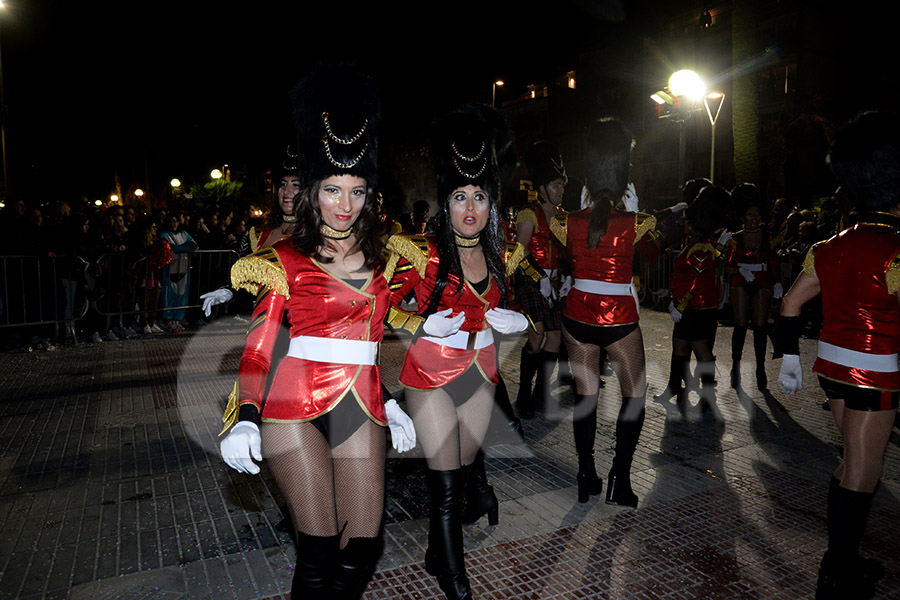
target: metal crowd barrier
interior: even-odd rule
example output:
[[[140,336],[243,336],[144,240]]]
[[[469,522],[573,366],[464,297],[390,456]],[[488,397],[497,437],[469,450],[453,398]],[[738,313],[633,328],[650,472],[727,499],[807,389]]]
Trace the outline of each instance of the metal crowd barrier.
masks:
[[[79,257],[42,258],[34,256],[0,256],[0,329],[28,325],[58,325],[62,323],[72,324],[86,315],[88,308],[88,299],[83,289],[88,263]]]

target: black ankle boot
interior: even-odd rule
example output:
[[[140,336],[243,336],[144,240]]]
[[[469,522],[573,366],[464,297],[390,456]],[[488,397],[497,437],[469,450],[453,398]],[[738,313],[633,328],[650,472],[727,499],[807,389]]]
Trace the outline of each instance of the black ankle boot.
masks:
[[[532,393],[532,381],[539,367],[540,359],[539,354],[531,354],[527,352],[527,348],[523,347],[521,354],[520,365],[520,381],[516,405],[519,416],[524,419],[530,419],[535,417],[535,405]]]
[[[631,488],[630,473],[626,472],[617,472],[615,469],[610,471],[608,475],[606,501],[607,504],[636,508],[639,500],[637,496]]]
[[[328,536],[313,536],[297,531],[297,561],[291,587],[291,597],[313,600],[329,600],[333,598],[331,577],[335,559],[339,549],[340,535]]]
[[[461,503],[463,491],[463,469],[448,471],[437,471],[429,469],[426,473],[426,479],[430,492],[429,521],[429,545],[425,558],[426,571],[437,578],[439,586],[449,600],[472,600],[469,582],[465,571],[461,511]]]
[[[332,598],[336,600],[359,600],[372,576],[378,559],[382,553],[383,545],[381,536],[374,538],[350,538],[346,546],[338,551],[332,580],[333,588]]]
[[[475,523],[482,516],[487,514],[489,525],[493,526],[499,524],[499,503],[492,487],[488,483],[485,468],[484,453],[479,450],[472,465],[466,466],[467,478],[465,492],[465,507],[462,513],[462,523],[467,524]]]

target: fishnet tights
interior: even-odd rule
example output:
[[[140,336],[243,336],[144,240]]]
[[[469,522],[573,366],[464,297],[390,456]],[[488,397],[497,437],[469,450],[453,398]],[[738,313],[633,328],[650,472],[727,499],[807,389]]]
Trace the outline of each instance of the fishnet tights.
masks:
[[[317,536],[331,536],[342,532],[341,547],[345,546],[349,538],[360,537],[374,538],[378,536],[383,514],[386,440],[383,428],[367,419],[361,427],[346,440],[332,450],[322,433],[310,423],[263,423],[261,433],[264,454],[279,487],[286,500],[293,524],[302,533]]]
[[[623,338],[605,347],[609,361],[619,381],[622,397],[636,397],[645,395],[647,384],[646,379],[644,349],[641,329],[637,328]],[[593,395],[599,392],[599,376],[601,352],[604,348],[596,344],[579,342],[563,328],[564,339],[569,353],[570,368],[576,381],[576,392],[581,395]]]
[[[484,438],[489,422],[493,404],[495,386],[485,381],[470,397],[465,403],[457,407],[444,389],[424,390],[406,390],[405,396],[416,430],[418,444],[422,446],[429,469],[443,471],[455,470],[465,465],[472,464]]]

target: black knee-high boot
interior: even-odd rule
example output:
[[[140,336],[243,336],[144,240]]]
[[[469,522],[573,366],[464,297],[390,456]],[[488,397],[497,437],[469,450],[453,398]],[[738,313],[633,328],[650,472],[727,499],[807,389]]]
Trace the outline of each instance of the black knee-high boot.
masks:
[[[636,507],[638,503],[638,498],[631,489],[630,472],[634,454],[637,446],[645,417],[644,396],[638,397],[624,397],[616,422],[616,448],[612,468],[608,477],[606,503],[624,506]]]
[[[560,347],[558,354],[559,376],[559,380],[562,385],[566,385],[575,386],[575,380],[570,368],[568,352],[566,345],[564,343],[560,345]]]
[[[761,391],[767,390],[767,378],[765,366],[767,345],[766,325],[752,326],[754,351],[756,363],[756,370],[757,388]]]
[[[449,600],[472,600],[470,585],[465,570],[461,510],[461,504],[463,492],[463,470],[439,471],[428,469],[425,474],[430,492],[429,521],[429,545],[425,558],[426,571],[436,577],[441,589]]]
[[[688,366],[690,356],[681,356],[673,353],[671,357],[669,378],[666,389],[660,394],[653,397],[654,401],[664,403],[674,398],[678,407],[683,407],[684,401],[684,387],[682,382],[686,379],[686,373]]]
[[[383,538],[379,536],[374,538],[355,537],[349,539],[347,545],[338,551],[332,580],[333,586],[333,593],[330,597],[336,600],[359,600],[372,576],[376,563],[383,549]]]
[[[527,351],[527,347],[523,347],[521,355],[520,366],[520,381],[519,390],[517,396],[517,407],[520,417],[526,419],[534,418],[535,405],[532,393],[532,381],[539,367],[540,361],[540,357],[538,353],[532,354]]]
[[[551,392],[550,385],[553,378],[553,373],[556,367],[558,357],[558,353],[542,350],[539,354],[540,360],[535,387],[533,394],[535,399],[534,401],[536,410],[541,410],[544,412],[552,414],[558,412],[558,406],[553,397]]]
[[[712,361],[702,361],[698,362],[696,372],[701,384],[699,405],[702,413],[711,412],[716,402],[715,360]]]
[[[503,377],[500,376],[496,387],[494,400],[497,407],[504,416],[506,425],[504,433],[510,438],[512,438],[512,442],[521,443],[524,439],[524,433],[521,421],[516,415],[510,402],[508,391]]]
[[[297,536],[297,561],[291,587],[291,597],[313,600],[328,600],[332,598],[332,581],[331,577],[335,559],[339,549],[340,534],[332,536],[314,536],[298,531]]]
[[[602,481],[597,475],[594,460],[594,447],[597,425],[597,404],[598,394],[586,395],[576,394],[573,418],[573,429],[576,453],[579,467],[577,477],[578,501],[585,504],[591,495],[599,495],[602,491]]]
[[[871,598],[874,594],[874,583],[883,576],[883,566],[877,561],[863,559],[858,552],[871,508],[874,493],[857,492],[841,487],[837,479],[833,477],[829,488],[828,505],[828,548],[822,560],[818,575],[816,600],[826,600],[850,598]]]
[[[487,514],[489,525],[497,525],[499,521],[499,503],[492,487],[488,483],[485,467],[485,459],[483,451],[479,450],[472,464],[466,467],[465,508],[462,513],[462,523],[467,524],[475,523],[482,515]]]
[[[732,342],[732,355],[731,388],[738,388],[741,383],[740,364],[742,359],[743,349],[747,332],[747,327],[743,326],[735,325],[733,329]]]

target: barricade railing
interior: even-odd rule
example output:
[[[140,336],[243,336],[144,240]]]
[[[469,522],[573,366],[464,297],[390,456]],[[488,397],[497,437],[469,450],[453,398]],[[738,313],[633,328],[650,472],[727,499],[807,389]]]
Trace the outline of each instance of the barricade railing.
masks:
[[[69,256],[52,258],[14,255],[0,257],[0,328],[42,325],[58,325],[64,323],[71,324],[84,317],[88,309],[88,298],[85,292],[85,282],[89,264],[78,256]]]

